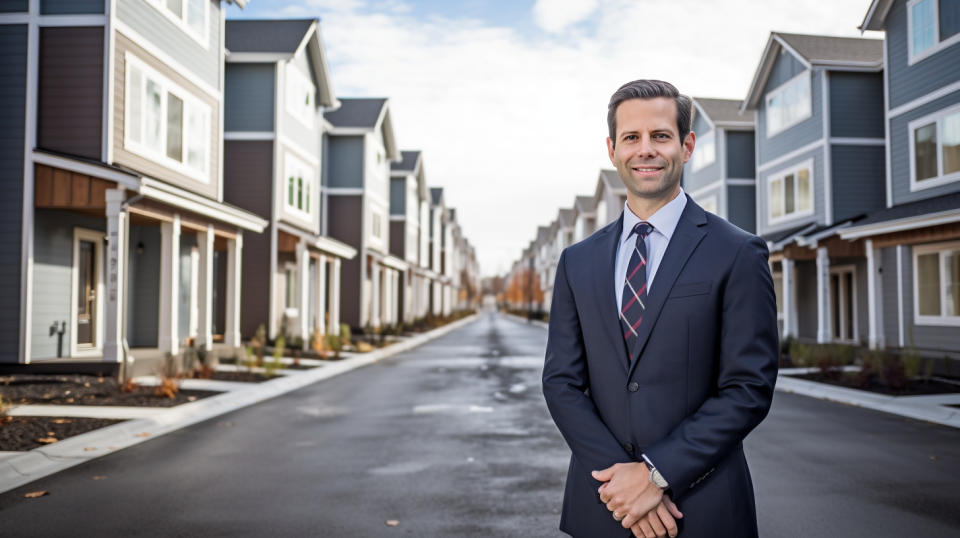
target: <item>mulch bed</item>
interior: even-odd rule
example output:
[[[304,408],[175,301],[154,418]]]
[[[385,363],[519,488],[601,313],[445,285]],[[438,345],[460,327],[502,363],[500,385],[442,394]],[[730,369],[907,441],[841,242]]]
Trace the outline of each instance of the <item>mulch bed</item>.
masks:
[[[84,375],[13,375],[0,377],[0,397],[5,403],[18,404],[89,405],[102,406],[165,407],[171,407],[215,395],[221,393],[213,391],[179,390],[172,398],[156,395],[154,386],[138,386],[127,392],[123,391],[115,379]]]
[[[904,396],[927,395],[960,393],[960,385],[941,381],[934,379],[927,380],[911,379],[907,381],[905,387],[898,389],[886,386],[873,381],[865,385],[861,384],[856,374],[828,375],[817,372],[808,374],[796,375],[789,375],[792,377],[814,381],[842,387],[868,391],[893,396]]]
[[[0,451],[28,451],[61,440],[97,429],[121,422],[123,420],[91,418],[26,417],[7,417],[0,419]]]
[[[262,373],[242,371],[216,371],[208,379],[224,381],[247,382],[258,383],[270,380],[278,376],[269,377]]]

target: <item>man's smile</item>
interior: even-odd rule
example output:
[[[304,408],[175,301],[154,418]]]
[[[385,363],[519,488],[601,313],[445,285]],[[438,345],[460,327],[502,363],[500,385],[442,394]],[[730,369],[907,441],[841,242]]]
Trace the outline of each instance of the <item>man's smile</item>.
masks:
[[[639,166],[632,166],[631,169],[636,173],[640,175],[653,175],[657,174],[665,168],[661,166],[641,165]]]

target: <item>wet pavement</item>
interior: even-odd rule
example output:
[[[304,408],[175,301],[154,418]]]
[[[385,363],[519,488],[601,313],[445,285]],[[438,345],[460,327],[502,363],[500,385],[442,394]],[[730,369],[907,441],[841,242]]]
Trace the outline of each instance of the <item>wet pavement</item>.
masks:
[[[479,320],[412,351],[118,452],[0,495],[0,536],[102,535],[107,536],[556,536],[568,450],[546,411],[539,384],[546,330],[504,317],[485,313]],[[813,399],[778,393],[770,417],[745,443],[756,486],[761,536],[952,536],[960,529],[958,481],[960,474],[960,431]],[[24,492],[47,489],[50,496],[24,500]]]

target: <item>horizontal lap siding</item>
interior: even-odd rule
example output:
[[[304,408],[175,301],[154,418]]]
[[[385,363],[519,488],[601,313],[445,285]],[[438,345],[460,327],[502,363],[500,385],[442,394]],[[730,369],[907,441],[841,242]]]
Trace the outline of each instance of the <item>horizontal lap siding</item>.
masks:
[[[912,121],[960,103],[960,90],[903,114],[899,115],[890,120],[890,149],[891,177],[894,205],[924,199],[960,191],[960,180],[948,184],[914,191],[910,192],[910,181],[911,173],[909,123]]]
[[[275,64],[247,64],[231,63],[226,65],[224,117],[226,131],[272,132],[274,130]]]
[[[285,85],[277,97],[283,118],[281,122],[283,135],[296,143],[297,147],[307,152],[319,161],[321,157],[321,136],[320,121],[321,116],[315,107],[312,126],[307,126],[296,117],[287,112],[286,100],[287,96]],[[315,88],[319,88],[318,82],[312,75],[312,70],[309,65],[307,52],[305,48],[294,60],[293,64],[299,72],[313,83]],[[284,82],[286,85],[286,68],[282,69]],[[314,98],[314,108],[316,104],[316,92]]]
[[[803,71],[803,66],[790,54],[781,54],[763,91],[757,116],[757,129],[756,136],[760,137],[759,144],[759,163],[763,164],[822,138],[823,134],[822,93],[822,81],[823,73],[815,71],[810,75],[812,105],[810,117],[770,137],[767,137],[766,124],[766,95],[790,79]]]
[[[727,220],[744,230],[752,233],[756,233],[756,203],[755,198],[756,194],[756,190],[754,186],[729,185],[727,188]]]
[[[27,25],[0,25],[0,183],[3,187],[3,195],[0,199],[0,301],[5,306],[0,311],[0,363],[19,363],[20,305],[22,222],[24,162],[25,89],[26,85],[27,39]]]
[[[903,291],[904,295],[903,300],[905,328],[905,346],[929,353],[960,351],[960,328],[954,326],[950,327],[926,325],[919,325],[914,322],[914,299],[913,252],[911,247],[904,247],[903,267],[904,271]]]
[[[103,110],[103,67],[104,30],[99,27],[70,27],[60,28],[49,27],[40,29],[39,90],[38,105],[38,147],[97,160],[101,158]]]
[[[882,271],[881,276],[882,282],[883,324],[884,338],[886,346],[899,346],[899,311],[897,283],[899,278],[903,283],[902,276],[897,271],[897,247],[888,247],[881,250],[881,257]]]
[[[831,149],[832,171],[831,175],[833,192],[832,202],[834,207],[834,221],[838,222],[844,219],[866,214],[884,208],[886,203],[885,192],[885,148],[881,146],[867,146],[833,145]]]
[[[896,0],[890,10],[886,20],[886,35],[888,55],[889,106],[893,109],[945,86],[960,80],[960,43],[956,43],[911,65],[907,65],[909,56],[906,0]]]
[[[698,170],[694,170],[692,165],[693,161],[692,159],[688,162],[684,168],[684,176],[683,181],[684,189],[689,192],[693,192],[721,179],[722,172],[720,166],[720,158],[721,152],[720,141],[716,139],[719,133],[709,125],[703,115],[698,114],[693,126],[693,130],[699,138],[714,131],[716,148],[716,157],[714,162]],[[699,150],[695,147],[694,154]]]

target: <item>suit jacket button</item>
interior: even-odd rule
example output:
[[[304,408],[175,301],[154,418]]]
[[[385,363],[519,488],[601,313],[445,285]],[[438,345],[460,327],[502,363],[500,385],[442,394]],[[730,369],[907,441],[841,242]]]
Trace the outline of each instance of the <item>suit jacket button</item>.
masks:
[[[632,455],[634,452],[635,448],[633,444],[631,443],[626,443],[623,447],[626,451],[627,452]]]
[[[637,392],[639,389],[639,384],[636,382],[631,382],[628,386],[628,390],[631,392]]]

